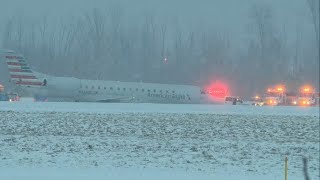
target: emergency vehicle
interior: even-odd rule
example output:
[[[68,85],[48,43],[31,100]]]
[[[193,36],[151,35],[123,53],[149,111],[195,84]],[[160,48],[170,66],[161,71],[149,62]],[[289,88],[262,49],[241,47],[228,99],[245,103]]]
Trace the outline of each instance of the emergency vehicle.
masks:
[[[242,104],[243,104],[243,100],[239,97],[230,96],[226,96],[225,99],[225,104],[233,105]]]
[[[251,105],[258,106],[263,106],[264,104],[264,102],[263,98],[259,97],[261,96],[255,95],[257,96],[252,97],[250,100]]]
[[[4,91],[4,87],[1,83],[0,85],[0,101],[9,101],[9,97],[8,96]]]
[[[317,92],[315,98],[317,107],[318,106],[320,106],[320,92]]]
[[[297,100],[298,96],[296,92],[286,92],[285,95],[285,105],[294,106],[298,105],[297,104]]]
[[[267,105],[274,106],[281,105],[285,105],[286,103],[286,91],[285,86],[278,86],[274,88],[268,88],[264,99],[264,104]]]
[[[19,101],[20,99],[19,95],[16,93],[6,93],[5,90],[4,86],[1,84],[0,85],[0,101],[11,101],[9,102],[14,101]]]
[[[304,87],[300,88],[299,95],[298,95],[296,104],[300,106],[311,106],[316,105],[316,96],[315,89],[309,86],[302,86]]]

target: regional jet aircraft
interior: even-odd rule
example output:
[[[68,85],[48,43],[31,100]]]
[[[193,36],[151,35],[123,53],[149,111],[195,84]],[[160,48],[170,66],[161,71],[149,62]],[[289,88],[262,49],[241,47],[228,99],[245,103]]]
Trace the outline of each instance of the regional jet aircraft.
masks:
[[[183,85],[159,84],[153,83],[131,82],[108,81],[80,79],[72,77],[57,77],[37,72],[31,69],[26,60],[22,55],[10,50],[2,50],[0,53],[6,64],[7,64],[10,75],[10,81],[18,88],[38,99],[42,97],[49,101],[63,101],[86,102],[115,102],[160,103],[188,103],[192,104],[201,103],[223,103],[222,99],[213,98],[212,96],[197,86]]]

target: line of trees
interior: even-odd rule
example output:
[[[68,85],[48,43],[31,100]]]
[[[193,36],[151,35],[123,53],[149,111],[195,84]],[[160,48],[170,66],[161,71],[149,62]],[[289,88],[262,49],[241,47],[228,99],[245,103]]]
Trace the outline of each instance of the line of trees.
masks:
[[[296,82],[300,83],[307,80],[314,83],[319,82],[319,55],[316,50],[319,46],[318,40],[316,45],[310,41],[310,47],[303,48],[301,44],[305,41],[301,29],[296,28],[297,38],[295,43],[288,44],[286,27],[275,27],[272,7],[266,4],[256,4],[249,9],[248,17],[251,21],[248,33],[252,36],[243,43],[244,47],[238,48],[232,44],[232,35],[218,30],[209,30],[205,26],[200,30],[182,28],[177,21],[173,21],[169,19],[161,20],[151,13],[147,14],[133,23],[126,21],[126,14],[120,6],[107,10],[95,9],[80,16],[53,21],[46,17],[35,19],[16,16],[7,20],[3,33],[2,46],[11,49],[18,51],[29,57],[29,63],[37,70],[48,74],[92,79],[168,83],[191,84],[202,86],[216,80],[228,81],[237,94],[247,96],[264,89],[266,85],[279,82]],[[315,23],[316,36],[319,40],[319,31]],[[311,8],[312,18],[317,18],[313,14],[318,12]],[[307,0],[311,4],[311,0]]]

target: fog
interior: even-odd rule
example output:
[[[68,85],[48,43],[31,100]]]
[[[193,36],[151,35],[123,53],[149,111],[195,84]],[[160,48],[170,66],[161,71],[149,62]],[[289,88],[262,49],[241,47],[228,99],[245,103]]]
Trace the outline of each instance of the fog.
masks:
[[[80,78],[127,81],[136,81],[177,84],[189,84],[203,86],[215,81],[222,81],[228,83],[233,94],[244,96],[249,96],[263,91],[267,86],[279,83],[284,83],[295,88],[306,83],[319,87],[319,17],[319,7],[319,0],[202,0],[198,1],[190,0],[91,0],[0,0],[0,48],[11,49],[23,53],[32,67],[39,72],[60,76],[71,76]],[[0,74],[0,82],[6,80],[3,70]],[[314,2],[317,4],[311,6],[307,3]]]

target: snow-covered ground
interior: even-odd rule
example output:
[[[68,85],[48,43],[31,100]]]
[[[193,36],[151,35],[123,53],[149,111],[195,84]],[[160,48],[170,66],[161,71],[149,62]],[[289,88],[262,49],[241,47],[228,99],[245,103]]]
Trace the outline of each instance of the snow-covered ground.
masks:
[[[49,112],[53,111],[58,112],[73,112],[96,113],[123,113],[132,112],[139,113],[137,112],[146,113],[195,113],[199,114],[203,113],[208,114],[230,114],[255,115],[259,114],[264,115],[283,115],[306,116],[319,116],[319,107],[290,107],[280,106],[276,107],[268,106],[259,106],[239,105],[235,106],[231,105],[217,105],[195,104],[148,104],[140,103],[142,104],[126,103],[81,103],[45,102],[47,103],[35,102],[37,103],[26,101],[28,102],[0,102],[0,110],[5,111],[10,111],[8,110],[23,112]]]
[[[289,157],[289,179],[302,179],[302,156],[308,157],[309,163],[309,173],[312,179],[319,179],[319,108],[315,107],[304,108],[294,107],[217,106],[209,105],[172,105],[150,104],[108,104],[86,103],[43,103],[21,102],[11,103],[1,102],[0,107],[0,179],[32,179],[44,177],[48,179],[79,179],[209,179],[283,179],[284,157]]]

